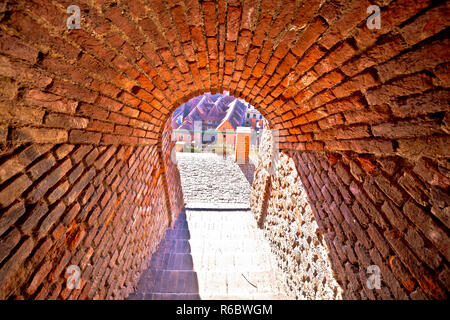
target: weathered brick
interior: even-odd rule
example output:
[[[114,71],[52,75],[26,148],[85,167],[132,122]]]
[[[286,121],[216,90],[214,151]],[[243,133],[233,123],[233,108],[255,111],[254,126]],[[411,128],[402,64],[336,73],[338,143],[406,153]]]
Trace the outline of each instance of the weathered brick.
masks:
[[[56,95],[42,92],[37,90],[31,90],[25,94],[25,101],[30,104],[36,106],[40,107],[44,107],[52,111],[65,113],[69,113],[71,114],[75,112],[77,105],[76,101],[70,101],[66,99]]]
[[[64,181],[66,182],[61,183],[49,194],[47,198],[50,204],[52,204],[58,200],[69,190],[70,186],[69,182],[68,181]]]
[[[383,256],[386,259],[390,251],[389,247],[384,239],[380,233],[374,225],[370,224],[367,230],[368,233],[370,237],[379,251]]]
[[[381,209],[386,216],[389,220],[398,230],[402,232],[403,231],[408,227],[408,223],[401,211],[393,204],[389,201],[385,201]]]
[[[21,238],[20,232],[15,228],[14,227],[0,242],[0,263],[8,256],[13,249],[19,242]]]
[[[449,238],[445,231],[422,209],[410,200],[404,205],[403,211],[408,217],[424,234],[448,260],[450,256],[450,248],[448,245]]]
[[[42,125],[44,116],[44,111],[34,107],[23,106],[17,105],[13,103],[0,102],[0,116],[3,122],[13,122],[17,124],[24,125],[34,125],[38,126]],[[5,83],[2,92],[0,92],[0,96],[4,96],[8,94],[15,96],[16,88],[7,88]],[[4,134],[7,134],[8,132],[7,128],[4,128],[5,131]],[[10,98],[4,97],[8,99],[13,99],[14,97]]]
[[[56,162],[53,156],[51,156],[43,159],[38,162],[29,169],[29,171],[33,179],[36,180],[43,174],[52,168],[56,163]]]
[[[39,51],[34,47],[29,45],[17,37],[13,37],[6,34],[2,34],[0,41],[0,49],[2,53],[10,54],[15,57],[26,60],[32,63],[36,61]]]
[[[412,228],[409,228],[405,236],[405,239],[408,243],[410,247],[413,251],[418,257],[420,259],[426,263],[430,268],[434,269],[438,267],[441,263],[442,259],[437,250],[431,246],[426,245],[422,235],[419,232]]]
[[[431,113],[441,112],[446,110],[446,101],[448,100],[449,94],[447,91],[431,91],[420,95],[418,95],[404,98],[397,101],[392,104],[391,107],[393,114],[398,117],[417,117],[415,116]],[[423,108],[422,105],[427,105],[427,108]]]
[[[405,172],[398,180],[399,184],[415,199],[417,203],[421,204],[423,206],[427,206],[427,200],[429,197],[429,192],[422,183],[421,181],[416,178],[411,174]]]
[[[63,143],[67,141],[68,136],[67,132],[63,130],[51,129],[36,128],[26,127],[14,129],[11,134],[13,140],[22,143],[28,142],[45,143]]]
[[[25,175],[21,175],[15,179],[0,191],[0,204],[4,207],[9,205],[21,196],[21,195],[33,182]]]
[[[382,229],[386,229],[388,226],[384,218],[375,206],[364,193],[361,188],[360,188],[356,182],[352,182],[350,186],[350,191],[352,192],[363,207],[365,212],[371,217],[372,221],[375,221]]]
[[[50,274],[48,278],[52,281],[57,281],[61,275],[65,267],[66,267],[70,260],[71,256],[70,252],[67,250],[65,250],[63,254],[64,255],[61,255],[60,259],[57,265],[53,267],[53,269]]]
[[[8,296],[9,292],[7,291],[8,289],[5,285],[9,282],[11,277],[17,271],[24,261],[29,255],[33,249],[34,243],[31,238],[27,238],[20,246],[15,252],[3,265],[0,270],[0,298],[5,300]]]
[[[69,138],[69,142],[74,144],[93,143],[99,143],[101,138],[101,133],[83,131],[79,130],[72,130],[70,133]]]
[[[50,261],[46,261],[40,268],[34,276],[33,279],[30,284],[26,290],[27,293],[31,295],[35,293],[35,292],[41,284],[44,279],[48,274],[51,270],[53,266],[51,262]]]
[[[64,212],[66,208],[66,207],[63,202],[59,202],[48,214],[42,222],[40,226],[38,231],[41,236],[45,235],[61,216]]]
[[[28,199],[35,202],[41,199],[43,195],[61,179],[69,171],[72,166],[70,159],[66,159],[65,161],[61,163],[58,167],[54,168],[52,172],[46,176],[47,177],[35,186],[28,196]]]
[[[94,176],[96,171],[92,168],[84,174],[78,181],[75,185],[72,186],[69,192],[66,197],[66,200],[69,204],[73,202],[84,189]]]
[[[60,160],[66,156],[73,150],[75,146],[73,145],[66,144],[62,144],[62,145],[58,147],[55,151],[57,159]]]
[[[395,252],[398,254],[399,258],[414,277],[418,282],[421,288],[426,292],[436,298],[440,298],[442,299],[445,294],[439,286],[438,286],[429,279],[429,274],[421,263],[403,243],[394,232],[390,231],[385,232],[385,236]]]
[[[440,124],[437,120],[415,121],[399,121],[395,123],[385,123],[370,127],[373,135],[392,139],[401,138],[407,138],[421,136],[429,136],[441,132]]]
[[[379,174],[381,175],[374,176],[374,181],[383,192],[388,197],[393,201],[394,201],[397,206],[401,206],[404,202],[406,198],[402,192],[396,185],[383,175]]]

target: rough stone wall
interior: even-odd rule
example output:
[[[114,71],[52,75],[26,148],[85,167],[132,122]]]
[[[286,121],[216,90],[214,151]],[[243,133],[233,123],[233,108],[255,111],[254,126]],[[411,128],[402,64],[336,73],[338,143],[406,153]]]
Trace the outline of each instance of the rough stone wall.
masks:
[[[292,288],[296,288],[300,297],[310,298],[314,295],[303,295],[310,287],[302,282],[306,273],[315,267],[311,262],[311,247],[323,252],[323,246],[329,251],[329,257],[337,279],[343,290],[343,299],[447,299],[449,287],[449,259],[450,249],[448,231],[450,220],[449,210],[450,200],[447,190],[450,181],[446,175],[446,170],[429,159],[423,159],[413,162],[397,157],[361,156],[351,152],[345,153],[291,152],[287,155],[282,153],[275,173],[270,175],[268,169],[270,158],[270,140],[265,132],[262,140],[260,160],[256,170],[252,193],[253,210],[278,254]],[[371,265],[377,265],[381,272],[381,289],[370,290],[366,284],[369,275],[366,269]],[[314,217],[313,228],[309,225],[312,213]],[[267,180],[271,187],[264,192]],[[265,208],[261,205],[264,200],[267,204]],[[300,226],[306,222],[305,229]]]
[[[319,229],[308,201],[306,192],[295,167],[294,161],[282,152],[276,161],[272,156],[273,138],[269,130],[264,130],[261,138],[260,151],[258,157],[252,189],[252,194],[250,199],[252,211],[260,227],[264,229],[265,235],[271,242],[272,251],[277,255],[277,260],[291,293],[298,299],[342,299],[342,289],[334,278],[333,271],[328,255],[327,245]]]

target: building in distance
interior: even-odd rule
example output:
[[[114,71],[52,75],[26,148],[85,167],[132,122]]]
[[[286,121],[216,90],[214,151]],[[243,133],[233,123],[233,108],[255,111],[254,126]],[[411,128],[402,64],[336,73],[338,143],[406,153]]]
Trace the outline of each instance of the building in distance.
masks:
[[[256,133],[262,130],[263,124],[262,116],[258,110],[241,99],[226,94],[214,94],[207,93],[190,100],[182,105],[173,112],[171,121],[175,140],[190,143],[196,140],[201,140],[201,144],[222,143],[224,134],[228,134],[226,140],[228,144],[234,144],[234,135],[238,127],[250,127],[253,132]]]

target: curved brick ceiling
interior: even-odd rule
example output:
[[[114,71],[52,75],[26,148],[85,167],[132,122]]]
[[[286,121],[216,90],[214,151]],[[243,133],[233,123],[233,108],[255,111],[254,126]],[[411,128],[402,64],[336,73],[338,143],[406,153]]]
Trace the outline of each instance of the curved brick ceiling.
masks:
[[[1,47],[8,57],[2,57],[3,74],[14,77],[20,82],[5,88],[18,105],[42,107],[49,112],[43,124],[41,111],[26,108],[21,112],[10,112],[20,118],[18,122],[32,125],[36,128],[13,128],[11,134],[12,144],[25,141],[144,145],[157,143],[165,122],[175,108],[192,97],[205,92],[219,92],[227,90],[255,105],[270,122],[272,127],[280,130],[282,149],[313,150],[352,150],[358,152],[413,157],[424,155],[441,157],[449,153],[444,147],[444,133],[437,124],[439,119],[425,117],[426,113],[444,111],[448,94],[439,90],[447,85],[447,64],[441,65],[448,57],[448,39],[438,35],[448,24],[448,4],[434,5],[429,1],[376,1],[381,7],[383,28],[370,30],[366,26],[368,1],[215,1],[141,1],[78,1],[82,14],[82,29],[68,31],[65,24],[66,8],[74,1],[20,1],[6,4],[7,14],[3,16]],[[416,148],[422,142],[408,140],[417,125],[423,126],[421,136],[434,136],[427,140],[428,148]],[[42,126],[61,129],[35,129]],[[427,11],[413,19],[422,10]]]
[[[216,1],[136,0],[109,1],[93,0],[16,0],[0,4],[0,232],[2,251],[0,262],[0,298],[124,298],[129,294],[166,228],[170,226],[183,204],[178,170],[170,160],[170,137],[167,119],[178,106],[200,93],[229,91],[256,106],[273,127],[280,130],[280,147],[294,154],[309,196],[318,212],[317,221],[335,243],[360,249],[366,244],[374,262],[382,264],[395,298],[403,297],[396,277],[412,298],[423,298],[422,289],[430,297],[443,299],[448,291],[448,243],[449,134],[448,100],[449,4],[436,1],[294,0],[220,0]],[[83,272],[83,289],[71,292],[64,288],[63,270],[70,263],[80,265]],[[345,237],[339,228],[351,233],[336,211],[341,201],[346,217],[366,215],[358,208],[363,207],[371,218],[354,226],[358,236]],[[73,4],[81,8],[81,30],[67,30],[67,7]],[[373,3],[381,7],[381,29],[367,29],[367,7]],[[398,255],[416,280],[411,282],[397,262]],[[383,260],[377,256],[369,236],[382,248]],[[421,232],[409,233],[411,222],[404,223],[403,212]],[[367,263],[362,254],[348,261]],[[407,247],[397,238],[397,234],[408,242]],[[391,223],[384,223],[384,213]],[[394,251],[384,245],[387,240]]]

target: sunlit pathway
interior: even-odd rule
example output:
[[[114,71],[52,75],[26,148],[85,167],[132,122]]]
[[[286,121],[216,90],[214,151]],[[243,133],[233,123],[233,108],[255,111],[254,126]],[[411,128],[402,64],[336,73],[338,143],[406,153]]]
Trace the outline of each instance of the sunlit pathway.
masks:
[[[245,202],[234,203],[230,200],[217,203],[197,199],[207,199],[207,195],[193,195],[185,198],[187,208],[180,215],[173,228],[168,230],[157,251],[153,256],[150,266],[141,276],[136,294],[130,295],[130,299],[288,299],[281,275],[269,245],[263,235],[263,231],[258,228],[250,211],[231,209],[242,207]],[[206,169],[215,170],[211,166],[223,161],[219,167],[223,170],[214,182],[218,188],[229,188],[228,183],[229,177],[222,177],[224,173],[235,172],[242,193],[247,194],[250,184],[238,165],[214,155],[203,155],[202,162]],[[193,156],[178,157],[182,181],[184,189],[189,187],[190,180],[200,184],[211,183],[209,174],[201,174],[196,170],[190,171],[187,162],[192,163],[192,159],[201,160],[202,154]],[[189,175],[196,174],[196,179]],[[234,195],[233,200],[238,199]]]
[[[231,207],[248,208],[251,191],[251,183],[247,177],[253,175],[254,168],[253,164],[241,165],[236,164],[233,160],[232,154],[224,160],[221,156],[211,153],[177,153],[177,161],[181,176],[181,180],[185,202],[192,207],[196,206],[209,206],[213,204],[221,208]]]

